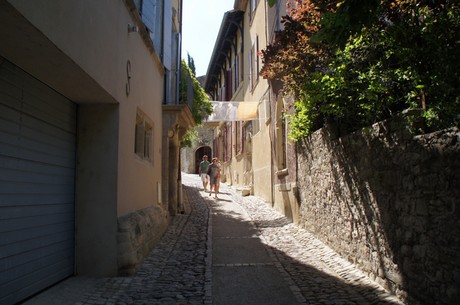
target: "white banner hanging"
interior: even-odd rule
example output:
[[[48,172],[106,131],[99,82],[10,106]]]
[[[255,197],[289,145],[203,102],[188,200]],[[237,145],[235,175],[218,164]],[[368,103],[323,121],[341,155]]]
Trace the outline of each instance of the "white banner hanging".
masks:
[[[236,101],[229,102],[215,101],[211,101],[213,108],[213,113],[207,118],[207,122],[238,121],[256,120],[257,118],[258,102],[234,102]]]

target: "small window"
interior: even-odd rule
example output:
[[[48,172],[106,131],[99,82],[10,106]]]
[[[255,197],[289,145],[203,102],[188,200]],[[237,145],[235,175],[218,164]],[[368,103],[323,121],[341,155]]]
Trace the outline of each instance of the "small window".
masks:
[[[259,65],[259,38],[257,34],[256,36],[249,55],[250,80],[250,84],[252,91],[255,87],[259,79],[260,66]]]
[[[136,116],[135,137],[135,144],[134,150],[136,155],[140,158],[147,161],[151,162],[153,157],[152,153],[153,151],[153,125],[143,112],[138,111]]]

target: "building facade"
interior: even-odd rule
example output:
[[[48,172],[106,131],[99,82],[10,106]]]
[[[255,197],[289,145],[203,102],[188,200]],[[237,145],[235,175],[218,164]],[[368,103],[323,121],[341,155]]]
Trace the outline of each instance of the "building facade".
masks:
[[[178,172],[171,174],[169,169],[178,168],[180,136],[194,123],[188,105],[178,105],[176,71],[179,67],[182,0],[67,1],[34,1],[0,0],[0,186],[0,274],[0,304],[14,304],[70,275],[109,276],[131,273],[159,239],[179,206]]]
[[[224,16],[208,69],[205,85],[205,89],[213,100],[233,102],[257,102],[257,115],[255,120],[212,123],[208,125],[216,130],[213,146],[214,153],[222,160],[223,180],[233,185],[259,197],[272,204],[275,209],[283,213],[294,221],[298,221],[298,204],[296,198],[296,170],[294,145],[290,145],[287,138],[287,127],[284,115],[284,106],[288,98],[280,94],[278,86],[262,78],[260,72],[262,66],[261,51],[273,40],[277,30],[282,29],[281,16],[286,15],[286,1],[279,1],[272,7],[268,7],[267,0],[237,0],[234,4],[234,9],[227,12]]]

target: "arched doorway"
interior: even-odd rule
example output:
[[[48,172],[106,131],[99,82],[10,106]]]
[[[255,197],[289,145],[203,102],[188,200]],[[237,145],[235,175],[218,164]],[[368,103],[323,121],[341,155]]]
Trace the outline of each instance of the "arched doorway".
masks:
[[[198,174],[199,167],[200,163],[202,160],[204,155],[206,155],[210,158],[207,160],[210,160],[212,156],[212,151],[210,147],[208,146],[201,146],[203,147],[199,147],[195,152],[195,174]]]

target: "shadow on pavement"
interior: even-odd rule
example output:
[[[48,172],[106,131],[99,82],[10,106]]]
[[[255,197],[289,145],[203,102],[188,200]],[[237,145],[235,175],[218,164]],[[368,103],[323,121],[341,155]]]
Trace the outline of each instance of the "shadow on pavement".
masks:
[[[218,240],[217,243],[213,241],[213,261],[219,265],[224,264],[241,267],[239,268],[226,268],[227,275],[219,275],[217,267],[213,266],[213,273],[225,278],[221,282],[213,276],[213,304],[296,304],[300,303],[315,304],[345,304],[366,305],[370,304],[389,305],[402,304],[392,295],[379,286],[363,285],[358,277],[355,283],[345,280],[331,270],[321,270],[322,263],[307,264],[294,258],[290,254],[262,242],[259,229],[263,227],[280,228],[291,223],[283,217],[274,220],[258,221],[256,225],[246,214],[244,208],[237,204],[242,211],[235,212],[225,206],[232,199],[219,203],[211,203],[213,214],[213,223],[218,220],[217,224],[213,225],[213,240]],[[258,272],[264,273],[262,278],[253,275]],[[217,260],[214,256],[222,256],[226,257]],[[229,249],[217,249],[221,245]],[[264,255],[271,258],[270,260],[265,259]],[[259,253],[262,248],[265,253]],[[290,292],[285,292],[287,286]],[[328,258],[321,258],[322,262]],[[218,239],[223,237],[223,242]],[[291,294],[291,299],[286,295]]]

